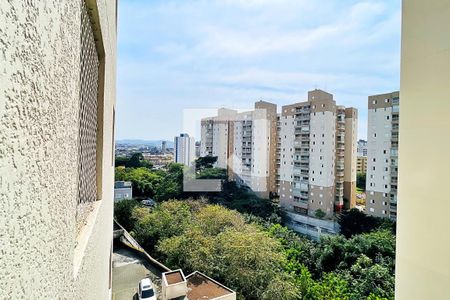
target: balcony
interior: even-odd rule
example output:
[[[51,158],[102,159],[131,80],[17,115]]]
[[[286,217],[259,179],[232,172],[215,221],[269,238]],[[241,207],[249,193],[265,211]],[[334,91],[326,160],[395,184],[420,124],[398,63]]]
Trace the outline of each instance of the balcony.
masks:
[[[310,114],[308,112],[307,114],[305,113],[301,114],[296,115],[295,120],[296,121],[304,121],[308,120],[309,122],[310,118]]]

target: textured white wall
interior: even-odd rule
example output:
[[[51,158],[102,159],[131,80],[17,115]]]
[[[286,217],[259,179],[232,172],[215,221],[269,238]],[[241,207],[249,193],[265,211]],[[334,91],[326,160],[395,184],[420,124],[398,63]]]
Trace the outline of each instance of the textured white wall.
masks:
[[[335,131],[336,117],[331,111],[325,111],[324,113],[320,112],[311,115],[310,127],[311,132],[310,147],[311,150],[310,155],[310,175],[309,185],[328,187],[334,186],[334,167],[335,155],[334,151],[335,147]]]
[[[0,299],[107,299],[109,295],[109,274],[112,233],[113,178],[112,118],[115,95],[115,14],[115,1],[101,0],[98,5],[106,55],[104,126],[103,131],[103,188],[96,215],[91,215],[92,229],[85,238],[87,242],[81,258],[78,272],[74,276],[75,256],[75,217],[77,198],[77,151],[80,63],[80,1],[30,1],[9,0],[0,2],[0,130],[0,244]]]
[[[368,147],[367,170],[366,189],[369,191],[373,191],[387,193],[390,191],[390,155],[391,141],[392,119],[392,108],[390,107],[385,108],[369,109],[368,118]],[[384,154],[384,150],[386,150],[386,154]],[[372,170],[374,166],[376,170]],[[371,182],[373,186],[369,186]]]

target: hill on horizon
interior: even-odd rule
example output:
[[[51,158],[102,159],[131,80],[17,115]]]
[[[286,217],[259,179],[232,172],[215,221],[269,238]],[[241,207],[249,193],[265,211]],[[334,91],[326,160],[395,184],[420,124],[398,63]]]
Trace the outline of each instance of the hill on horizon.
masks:
[[[149,146],[160,147],[162,142],[162,141],[166,141],[167,145],[168,148],[172,148],[174,147],[174,143],[173,141],[165,140],[152,140],[134,139],[123,139],[119,140],[116,140],[115,143],[118,144],[137,145],[142,145]]]

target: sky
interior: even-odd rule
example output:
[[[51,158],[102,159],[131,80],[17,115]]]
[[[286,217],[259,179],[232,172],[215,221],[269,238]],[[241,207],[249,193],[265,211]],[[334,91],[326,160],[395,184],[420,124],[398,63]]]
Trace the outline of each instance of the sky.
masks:
[[[174,136],[186,130],[183,119],[193,109],[204,111],[224,107],[239,109],[252,108],[255,101],[262,100],[276,103],[280,112],[281,106],[307,100],[307,91],[317,88],[332,93],[338,104],[357,108],[359,112],[358,138],[367,138],[367,96],[399,90],[401,0],[369,0],[365,1],[333,0],[121,0],[119,4],[118,53],[116,121],[116,139],[173,140]]]

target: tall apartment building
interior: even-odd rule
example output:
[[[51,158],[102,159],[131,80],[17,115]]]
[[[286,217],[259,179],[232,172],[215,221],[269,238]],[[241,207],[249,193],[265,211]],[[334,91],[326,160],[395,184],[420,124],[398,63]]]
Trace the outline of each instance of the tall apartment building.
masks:
[[[357,110],[336,105],[332,95],[318,89],[308,92],[308,101],[283,106],[279,120],[278,130],[279,135],[278,168],[280,205],[286,210],[297,227],[293,228],[302,232],[302,228],[309,232],[308,226],[318,227],[318,230],[335,232],[334,224],[314,219],[319,209],[325,214],[325,219],[332,219],[336,211],[340,211],[344,208],[354,207],[356,199],[356,166]]]
[[[399,117],[399,92],[393,92],[391,93],[369,96],[368,101],[368,150],[367,165],[366,188],[366,214],[382,217],[389,217],[395,220],[397,213],[397,189],[398,157]]]
[[[275,170],[276,164],[275,160],[276,156],[276,105],[268,102],[260,101],[255,103],[255,109],[251,111],[240,113],[234,110],[220,109],[217,117],[207,118],[203,119],[201,123],[202,140],[201,143],[201,156],[218,156],[217,166],[228,169],[229,179],[249,187],[254,191],[262,195],[267,197],[276,192],[276,185],[275,181],[276,177]]]
[[[357,144],[357,154],[358,156],[362,156],[366,157],[367,155],[367,141],[360,139]]]
[[[187,166],[191,166],[195,160],[196,155],[195,154],[195,139],[187,134],[183,133],[179,136],[174,138],[175,156],[175,162],[183,164]]]
[[[367,156],[358,156],[357,159],[357,173],[367,173]]]
[[[214,117],[205,118],[201,120],[201,135],[200,156],[213,156],[217,157],[216,167],[228,169],[229,165],[229,159],[231,154],[230,148],[232,145],[232,128],[232,124],[237,116],[237,111],[229,109],[222,108],[218,110],[218,115]]]
[[[111,265],[113,233],[114,135],[116,64],[116,1],[107,0],[53,1],[27,1],[14,0],[0,2],[1,73],[0,94],[0,224],[0,299],[109,299],[111,295]]]

